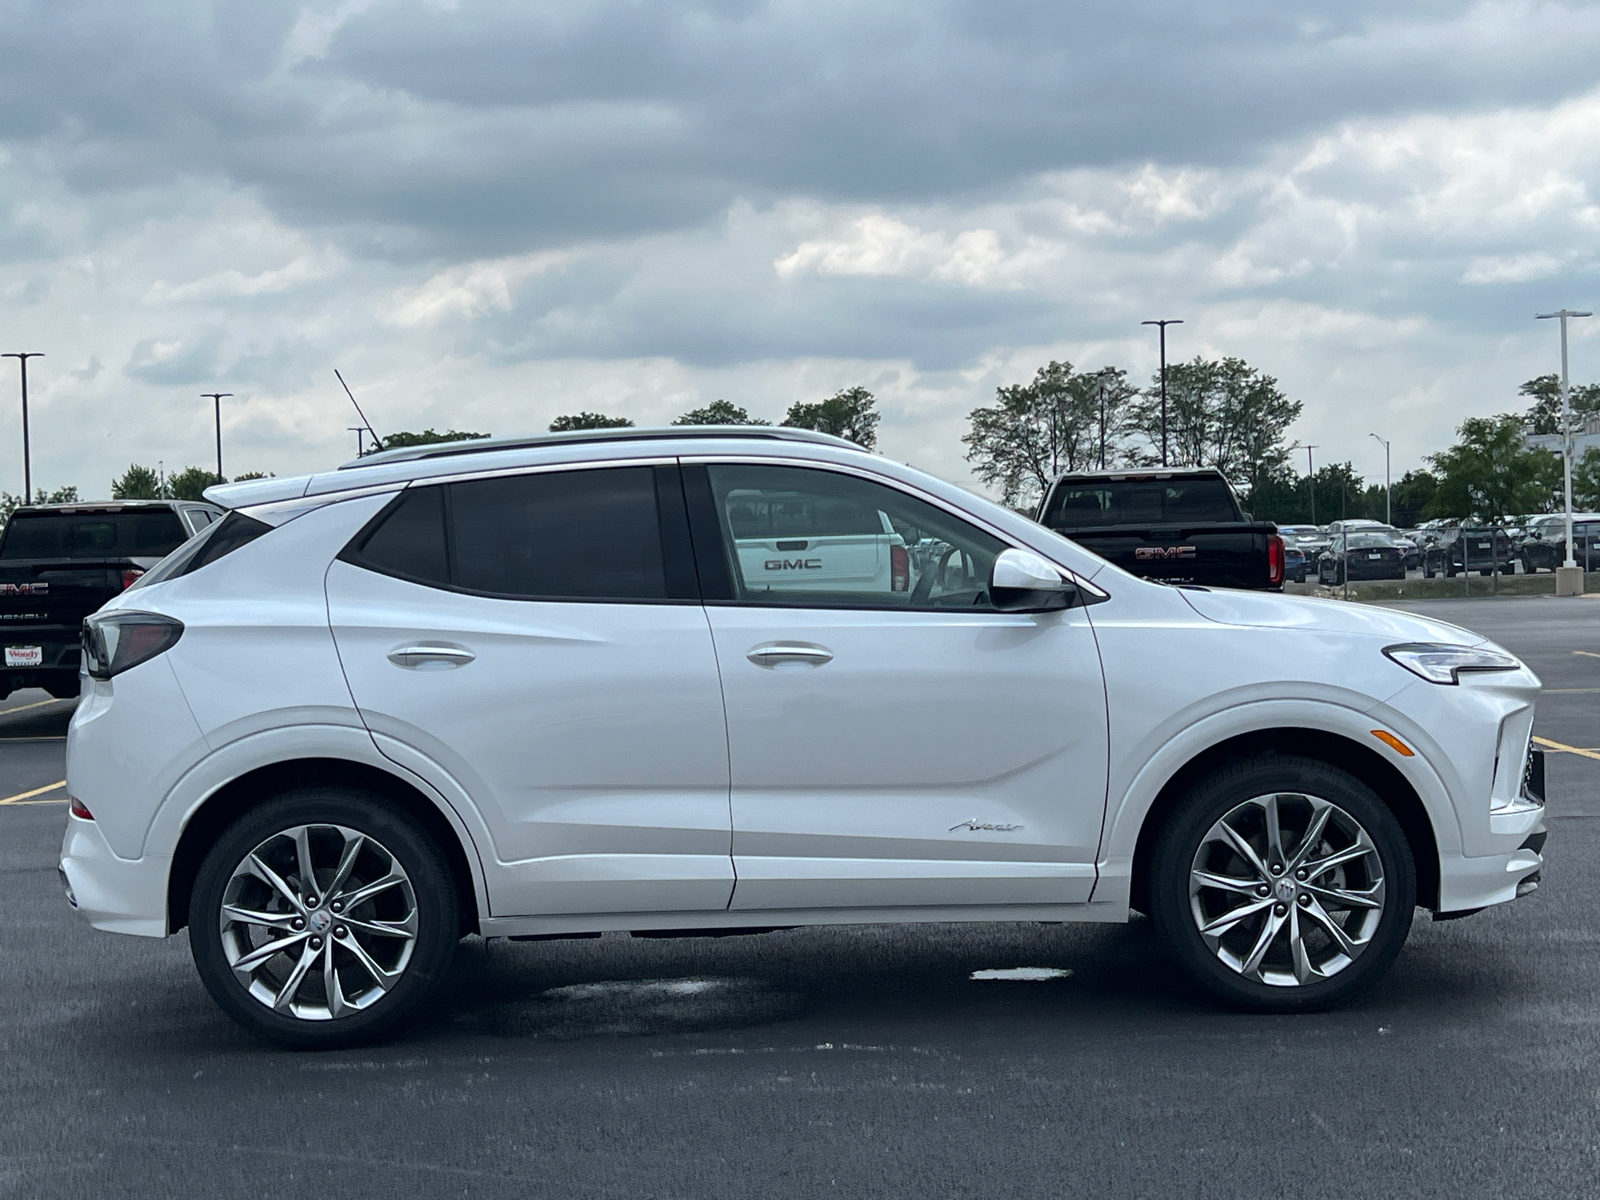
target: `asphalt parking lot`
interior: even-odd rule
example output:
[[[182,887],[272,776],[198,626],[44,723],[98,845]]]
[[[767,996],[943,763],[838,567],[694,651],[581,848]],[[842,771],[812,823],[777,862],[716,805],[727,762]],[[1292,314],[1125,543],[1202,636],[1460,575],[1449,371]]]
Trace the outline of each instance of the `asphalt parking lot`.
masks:
[[[1591,899],[1600,888],[1600,600],[1508,599],[1399,604],[1479,630],[1526,658],[1547,684],[1535,732],[1549,747],[1551,826],[1544,887],[1518,904],[1447,924],[1420,918],[1395,969],[1376,991],[1342,1012],[1275,1019],[1214,1011],[1179,982],[1142,920],[1127,926],[947,926],[802,930],[751,938],[463,944],[445,1008],[389,1046],[319,1055],[285,1053],[252,1042],[213,1006],[190,965],[185,937],[153,942],[95,933],[67,909],[54,873],[64,811],[62,734],[72,705],[29,691],[0,706],[0,1107],[0,1196],[321,1196],[804,1197],[818,1196],[1513,1197],[1593,1195],[1600,1170],[1600,937]],[[972,980],[973,971],[1022,966],[1069,972],[1044,981]]]

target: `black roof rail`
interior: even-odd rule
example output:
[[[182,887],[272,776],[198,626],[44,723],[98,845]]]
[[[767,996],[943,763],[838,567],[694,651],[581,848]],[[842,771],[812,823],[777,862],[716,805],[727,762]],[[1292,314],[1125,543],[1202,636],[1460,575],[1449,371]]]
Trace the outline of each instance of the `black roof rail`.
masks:
[[[343,464],[339,469],[344,470],[408,461],[556,445],[677,439],[733,438],[746,439],[764,439],[810,443],[859,450],[864,448],[843,438],[808,430],[769,426],[673,426],[654,428],[621,428],[585,430],[499,438],[475,439],[402,448],[371,454]]]

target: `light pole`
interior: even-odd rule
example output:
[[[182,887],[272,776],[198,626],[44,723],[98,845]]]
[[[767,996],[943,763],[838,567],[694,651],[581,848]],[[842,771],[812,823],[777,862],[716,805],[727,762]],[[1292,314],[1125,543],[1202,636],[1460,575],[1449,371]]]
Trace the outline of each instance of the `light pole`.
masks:
[[[1563,309],[1553,313],[1537,314],[1536,319],[1560,319],[1562,359],[1561,385],[1562,417],[1561,425],[1564,478],[1564,501],[1566,552],[1565,568],[1575,569],[1571,470],[1572,444],[1568,365],[1568,318],[1591,317],[1590,313]]]
[[[1373,432],[1370,436],[1384,444],[1386,457],[1386,524],[1392,525],[1392,490],[1390,480],[1390,442]]]
[[[217,463],[216,476],[219,484],[223,482],[222,439],[222,434],[220,422],[220,399],[231,397],[232,393],[202,393],[202,398],[210,398],[214,400],[216,423],[216,449]]]
[[[24,464],[24,479],[23,500],[25,504],[32,502],[30,449],[29,442],[28,401],[26,361],[30,358],[43,356],[43,352],[9,352],[0,356],[17,358],[19,362],[21,382],[22,437]]]
[[[1100,370],[1096,375],[1099,387],[1099,418],[1100,422],[1099,453],[1099,469],[1103,471],[1106,466],[1106,416],[1105,393],[1105,377],[1109,374],[1113,375],[1117,373],[1117,368],[1108,367]]]
[[[364,456],[365,450],[365,433],[366,431],[364,426],[359,426],[355,427],[347,427],[347,431],[357,433],[357,458]]]
[[[1304,447],[1308,456],[1308,489],[1310,496],[1311,524],[1316,526],[1314,473],[1312,461],[1312,451],[1318,446],[1309,444]]]
[[[1142,325],[1155,325],[1159,327],[1160,345],[1160,384],[1161,406],[1161,462],[1163,466],[1168,466],[1168,441],[1165,344],[1165,330],[1168,325],[1182,323],[1181,319],[1142,320]]]

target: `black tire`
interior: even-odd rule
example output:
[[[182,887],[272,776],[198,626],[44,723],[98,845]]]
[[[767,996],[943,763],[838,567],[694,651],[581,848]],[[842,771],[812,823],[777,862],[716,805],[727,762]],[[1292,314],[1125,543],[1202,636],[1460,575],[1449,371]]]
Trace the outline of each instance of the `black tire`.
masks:
[[[1424,567],[1423,572],[1423,577],[1427,579],[1432,579],[1436,577],[1437,572],[1432,567]]]
[[[1458,570],[1454,564],[1446,564],[1446,578],[1453,578],[1457,576]]]
[[[1480,569],[1478,573],[1482,577],[1490,577],[1494,572],[1493,567],[1488,569]]]
[[[459,899],[451,871],[440,847],[414,820],[377,796],[347,787],[308,787],[283,794],[247,812],[219,836],[201,863],[193,888],[188,919],[191,953],[203,982],[219,1006],[247,1030],[277,1044],[296,1049],[331,1049],[372,1042],[390,1033],[428,999],[448,970],[459,936]],[[346,827],[373,841],[407,875],[414,906],[415,933],[408,958],[401,966],[398,980],[366,1007],[335,1019],[307,1019],[276,1011],[252,995],[234,973],[223,940],[222,903],[237,867],[253,852],[282,831],[310,825]],[[343,950],[341,960],[347,971],[354,959]],[[323,870],[314,864],[312,874],[328,882]],[[292,877],[291,890],[300,891],[298,876]]]
[[[1162,830],[1150,864],[1149,917],[1181,965],[1207,991],[1230,1006],[1250,1011],[1284,1013],[1315,1011],[1347,1001],[1376,982],[1392,964],[1408,935],[1416,899],[1416,873],[1409,846],[1393,813],[1374,792],[1352,776],[1321,761],[1287,755],[1265,754],[1227,765],[1196,783]],[[1305,794],[1333,803],[1362,825],[1376,850],[1383,871],[1384,903],[1375,928],[1362,951],[1329,977],[1289,987],[1246,978],[1219,958],[1202,938],[1191,905],[1189,876],[1207,833],[1226,815],[1255,798],[1279,793]]]

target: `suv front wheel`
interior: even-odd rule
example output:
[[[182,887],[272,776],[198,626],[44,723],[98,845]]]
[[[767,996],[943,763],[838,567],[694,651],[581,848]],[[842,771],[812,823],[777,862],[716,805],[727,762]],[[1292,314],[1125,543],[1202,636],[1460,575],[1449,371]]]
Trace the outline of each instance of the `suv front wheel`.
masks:
[[[1203,986],[1230,1004],[1255,1011],[1288,1012],[1315,1010],[1344,1001],[1373,983],[1394,961],[1409,931],[1416,898],[1415,869],[1406,839],[1390,809],[1361,781],[1320,761],[1285,755],[1266,755],[1224,767],[1195,786],[1160,837],[1150,867],[1150,916],[1178,959]]]
[[[245,814],[222,834],[201,864],[192,894],[188,923],[192,955],[204,983],[217,1002],[241,1025],[264,1038],[295,1048],[334,1048],[371,1040],[392,1029],[426,999],[448,968],[459,934],[458,900],[448,866],[433,840],[411,820],[377,797],[351,789],[311,788],[283,795]]]

